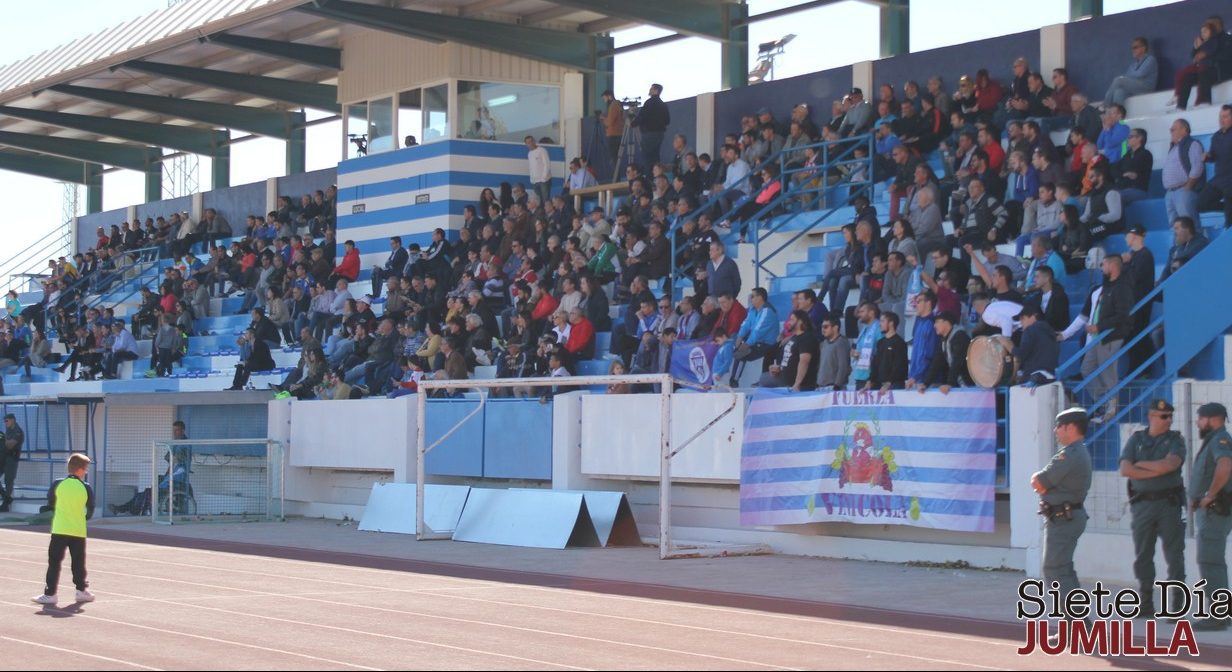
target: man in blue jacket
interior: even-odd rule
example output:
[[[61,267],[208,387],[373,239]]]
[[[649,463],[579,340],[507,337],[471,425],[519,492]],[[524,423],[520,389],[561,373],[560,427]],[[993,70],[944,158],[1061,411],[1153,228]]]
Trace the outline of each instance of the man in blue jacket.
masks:
[[[935,353],[937,337],[934,324],[936,297],[931,290],[926,290],[917,295],[915,304],[917,316],[915,320],[912,332],[911,348],[906,386],[909,389],[915,387],[916,383],[924,381]]]
[[[777,313],[768,302],[768,296],[765,288],[757,287],[750,292],[750,307],[747,315],[737,334],[734,349],[737,361],[733,370],[732,381],[733,386],[737,385],[746,362],[764,358],[766,354],[772,351],[777,341],[778,325]]]

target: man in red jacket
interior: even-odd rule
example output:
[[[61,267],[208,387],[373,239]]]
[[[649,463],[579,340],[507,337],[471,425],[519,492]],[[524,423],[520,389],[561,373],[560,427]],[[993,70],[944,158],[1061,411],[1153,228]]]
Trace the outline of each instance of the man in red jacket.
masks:
[[[346,240],[344,243],[344,257],[341,263],[334,268],[331,277],[331,281],[335,281],[339,278],[343,278],[353,283],[357,280],[360,269],[360,256],[353,240]]]
[[[724,329],[728,335],[737,333],[747,316],[747,310],[732,294],[724,293],[719,295],[718,300],[720,308],[720,315],[714,327]]]
[[[571,325],[570,335],[564,347],[569,352],[578,360],[594,359],[595,350],[595,330],[593,324],[585,317],[581,308],[573,308],[569,314],[569,321]]]

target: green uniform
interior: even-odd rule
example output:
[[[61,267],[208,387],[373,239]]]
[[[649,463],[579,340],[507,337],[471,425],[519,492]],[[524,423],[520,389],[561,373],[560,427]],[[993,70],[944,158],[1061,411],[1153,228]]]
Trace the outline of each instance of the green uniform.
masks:
[[[1061,448],[1038,475],[1039,481],[1047,491],[1040,498],[1046,504],[1056,507],[1058,515],[1046,517],[1043,546],[1043,577],[1050,586],[1053,581],[1058,581],[1062,596],[1080,587],[1073,561],[1073,557],[1079,538],[1085,529],[1088,518],[1085,508],[1072,508],[1068,518],[1060,512],[1067,503],[1074,507],[1080,507],[1086,498],[1092,482],[1092,464],[1089,452],[1085,444],[1080,441]]]
[[[1225,550],[1228,536],[1232,529],[1232,516],[1220,514],[1207,509],[1198,509],[1195,515],[1197,548],[1197,559],[1201,578],[1207,581],[1207,594],[1217,589],[1229,587]],[[1206,436],[1192,466],[1189,498],[1196,502],[1207,494],[1212,483],[1217,462],[1222,458],[1232,459],[1232,437],[1224,427]],[[1225,496],[1232,492],[1232,478],[1219,492]]]
[[[94,507],[94,492],[90,486],[74,476],[69,476],[56,481],[48,491],[48,503],[54,512],[51,527],[51,534],[82,538],[87,537],[87,519],[92,516]]]
[[[48,567],[44,595],[56,595],[62,561],[66,551],[71,553],[73,582],[78,591],[85,591],[88,587],[86,568],[86,538],[87,520],[94,514],[94,492],[90,485],[71,475],[54,482],[48,492],[48,504],[54,512],[48,554]]]
[[[1140,584],[1139,593],[1144,602],[1151,602],[1156,573],[1154,560],[1156,539],[1162,540],[1169,580],[1184,581],[1185,495],[1181,471],[1181,467],[1167,474],[1145,479],[1129,479],[1131,497],[1132,531],[1135,550],[1134,572]],[[1186,453],[1184,439],[1179,432],[1170,430],[1153,437],[1148,430],[1141,430],[1134,433],[1127,442],[1120,456],[1120,461],[1133,463],[1163,460],[1171,455],[1177,456],[1183,464]]]

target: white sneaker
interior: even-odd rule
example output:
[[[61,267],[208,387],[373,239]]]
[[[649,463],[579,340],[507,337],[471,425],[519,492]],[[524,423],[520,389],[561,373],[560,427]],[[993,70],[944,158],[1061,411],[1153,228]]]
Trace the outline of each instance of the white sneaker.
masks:
[[[95,600],[95,596],[87,590],[78,590],[75,594],[75,601],[79,603],[91,602]]]
[[[44,594],[31,598],[34,603],[45,605],[55,605],[58,601],[57,596],[53,595],[46,595]]]
[[[1177,108],[1178,104],[1178,98],[1174,95],[1166,104],[1166,109],[1173,109]]]

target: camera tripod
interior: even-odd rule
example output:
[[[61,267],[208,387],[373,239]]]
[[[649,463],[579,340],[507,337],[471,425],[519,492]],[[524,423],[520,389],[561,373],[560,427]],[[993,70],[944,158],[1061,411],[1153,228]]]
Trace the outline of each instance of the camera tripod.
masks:
[[[626,109],[624,117],[624,127],[617,156],[613,166],[613,182],[620,181],[622,163],[628,164],[636,162],[641,150],[640,133],[633,128],[632,123],[633,119],[636,114],[636,108]],[[648,167],[643,169],[649,171]]]

